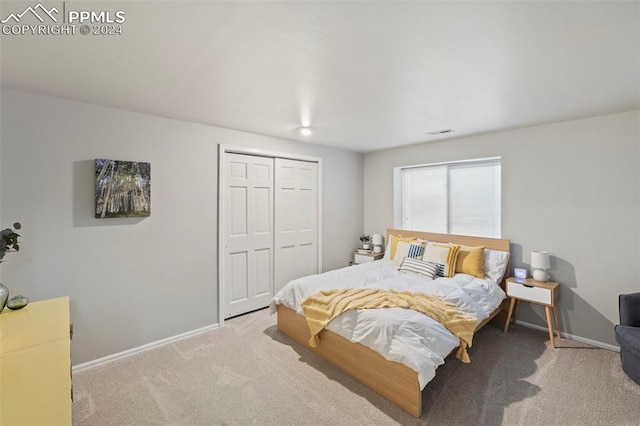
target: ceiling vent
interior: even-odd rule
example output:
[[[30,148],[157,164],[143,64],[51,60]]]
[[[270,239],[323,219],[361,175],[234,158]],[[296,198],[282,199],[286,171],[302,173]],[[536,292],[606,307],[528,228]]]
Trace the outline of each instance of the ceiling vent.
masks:
[[[442,129],[444,130],[439,130],[435,131],[427,132],[428,135],[434,135],[432,136],[438,135],[455,132],[454,131],[453,129]]]

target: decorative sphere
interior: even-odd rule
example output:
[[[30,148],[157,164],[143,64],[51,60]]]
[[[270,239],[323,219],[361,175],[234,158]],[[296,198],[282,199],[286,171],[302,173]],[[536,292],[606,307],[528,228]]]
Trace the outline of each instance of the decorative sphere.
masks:
[[[28,298],[21,295],[20,295],[13,297],[7,301],[7,308],[11,309],[12,310],[17,310],[22,308],[26,306],[29,302]]]

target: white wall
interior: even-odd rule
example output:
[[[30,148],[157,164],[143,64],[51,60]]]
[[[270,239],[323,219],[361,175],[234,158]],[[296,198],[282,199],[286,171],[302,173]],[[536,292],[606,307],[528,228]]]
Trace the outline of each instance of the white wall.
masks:
[[[366,154],[364,162],[365,208],[364,232],[382,232],[393,225],[393,167],[496,156],[502,156],[502,236],[512,241],[512,267],[529,267],[531,250],[549,250],[552,255],[552,278],[562,283],[559,305],[562,329],[570,334],[616,346],[612,326],[618,322],[617,294],[640,291],[640,213],[639,209],[640,189],[640,110],[586,119],[412,146]],[[519,320],[545,326],[543,309],[532,309],[523,303]]]
[[[2,278],[13,294],[21,293],[33,300],[69,295],[71,302],[71,314],[74,324],[73,363],[78,364],[212,324],[217,323],[217,144],[224,143],[322,157],[324,170],[323,183],[323,270],[347,265],[362,233],[363,207],[363,159],[361,154],[125,111],[3,89],[1,103],[1,163],[0,188],[2,195],[1,217],[7,222],[22,221],[22,250],[2,265]],[[152,214],[146,219],[94,219],[94,161],[95,157],[151,162]]]
[[[2,218],[2,191],[1,178],[0,181],[0,229],[5,229],[5,223]],[[1,173],[2,167],[2,161],[1,138],[1,131],[0,134],[0,179],[2,175]],[[0,265],[0,284],[2,281],[2,271],[3,269]],[[2,100],[3,92],[0,89],[0,106],[2,102]],[[0,125],[1,127],[2,117],[2,111],[0,107]]]

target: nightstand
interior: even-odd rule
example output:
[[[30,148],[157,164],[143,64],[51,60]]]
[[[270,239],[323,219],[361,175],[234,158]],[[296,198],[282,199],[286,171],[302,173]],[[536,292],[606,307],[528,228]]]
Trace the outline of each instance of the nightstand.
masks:
[[[354,254],[354,259],[353,264],[359,264],[364,263],[371,262],[382,259],[384,255],[384,253],[372,253],[374,252],[366,253],[360,253],[356,251]]]
[[[557,282],[540,282],[529,278],[525,279],[520,279],[511,277],[506,280],[506,290],[507,296],[511,298],[507,318],[504,329],[506,334],[513,312],[513,320],[515,323],[520,300],[538,304],[545,307],[546,318],[549,335],[552,348],[555,348],[555,342],[552,321],[552,314],[558,338],[560,340],[560,330],[556,306],[556,299],[559,292],[558,288],[560,284]]]

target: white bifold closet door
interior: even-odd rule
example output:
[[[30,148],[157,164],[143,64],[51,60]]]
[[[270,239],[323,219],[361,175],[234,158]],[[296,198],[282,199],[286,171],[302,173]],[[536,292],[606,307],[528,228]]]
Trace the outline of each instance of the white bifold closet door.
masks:
[[[274,159],[240,154],[227,154],[224,169],[226,185],[225,192],[225,218],[223,226],[225,242],[224,262],[225,282],[219,284],[225,286],[225,314],[226,318],[261,308],[268,305],[273,295],[273,213],[274,197],[273,188],[274,170]]]
[[[224,317],[227,318],[268,306],[272,296],[290,280],[318,272],[318,180],[317,163],[232,153],[226,153],[222,172],[225,178],[224,193],[224,218],[221,227],[224,239],[223,268],[224,282],[219,284],[224,287]]]
[[[304,276],[318,273],[318,190],[317,163],[277,158],[275,162],[275,245],[274,249],[275,261],[275,292],[279,291],[290,280]]]

